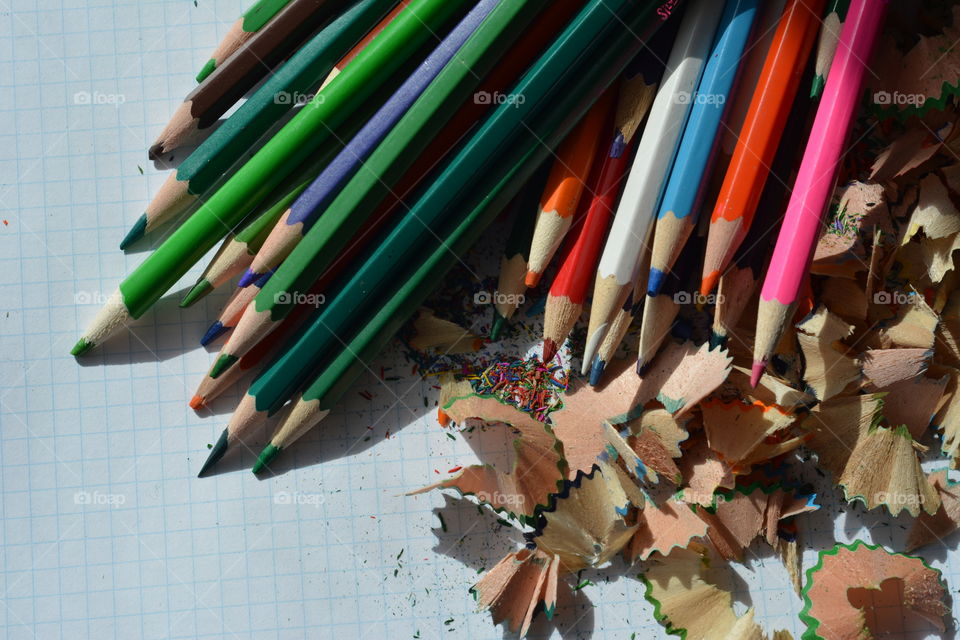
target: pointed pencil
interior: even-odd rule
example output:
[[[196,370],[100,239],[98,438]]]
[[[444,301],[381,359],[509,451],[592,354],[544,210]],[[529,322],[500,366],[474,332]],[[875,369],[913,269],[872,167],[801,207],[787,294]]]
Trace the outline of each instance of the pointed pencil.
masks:
[[[365,48],[344,71],[313,100],[309,103],[220,188],[204,202],[203,206],[182,225],[123,281],[71,351],[74,356],[82,355],[144,313],[202,256],[304,161],[325,145],[337,146],[333,133],[411,56],[445,23],[462,3],[449,0],[415,0],[374,40],[378,45]]]
[[[242,15],[235,21],[195,78],[197,82],[201,82],[228,58],[240,48],[262,28],[282,9],[288,4],[291,0],[259,0]]]
[[[194,207],[199,199],[207,199],[220,184],[248,161],[249,149],[298,104],[315,92],[320,83],[331,71],[335,60],[341,69],[357,58],[341,57],[392,4],[392,0],[359,0],[355,4],[315,35],[273,72],[263,83],[232,115],[192,152],[166,180],[143,214],[121,243],[121,248],[126,248],[162,224]],[[156,150],[166,154],[167,148]]]
[[[336,364],[323,367],[323,386],[336,382],[339,395],[406,319],[401,307],[412,313],[445,272],[470,245],[547,156],[551,148],[568,132],[596,98],[641,46],[635,35],[645,38],[658,24],[652,20],[653,6],[635,8],[619,0],[589,0],[586,6],[514,90],[528,96],[528,110],[540,92],[548,89],[540,83],[549,78],[570,91],[557,90],[548,94],[551,100],[536,100],[548,112],[528,119],[534,131],[511,138],[513,144],[499,147],[508,152],[510,160],[490,158],[484,174],[489,182],[468,192],[476,204],[443,243],[430,236],[427,241],[438,245],[429,255],[415,252],[424,260],[412,279],[391,278],[386,282],[405,287],[407,292],[389,297],[397,306],[381,302],[376,318],[384,324],[365,327],[361,343],[356,337],[337,357]],[[241,409],[228,426],[224,442],[236,442],[247,424],[257,424],[273,405],[276,410],[278,398],[289,396],[299,385],[300,375],[288,380],[289,368],[276,360],[269,370],[260,376],[241,403]],[[488,157],[489,129],[499,128],[500,117],[523,120],[527,113],[513,114],[515,107],[501,104],[446,167],[442,175],[463,179],[462,164],[475,154]],[[597,39],[585,35],[598,28],[603,37],[600,41],[610,45],[592,60],[598,63],[596,73],[584,73],[582,67],[571,67],[571,54]],[[431,208],[441,205],[450,195],[447,180],[440,177],[438,186],[422,196],[410,213],[420,218]],[[312,426],[316,412],[301,415]],[[301,336],[303,346],[316,347],[316,340],[306,340]],[[278,450],[275,442],[269,456],[275,456]],[[297,351],[287,351],[299,358],[305,354]],[[410,291],[416,291],[419,298],[410,299]],[[269,461],[262,457],[259,466]],[[326,314],[333,308],[332,304],[325,309]],[[269,385],[267,379],[277,376]]]
[[[240,281],[240,286],[244,286],[256,280],[264,273],[276,267],[297,245],[313,226],[342,187],[363,164],[366,159],[434,79],[453,58],[462,45],[476,30],[500,0],[480,0],[441,41],[329,164],[321,172],[283,215],[266,240]]]
[[[236,327],[244,311],[258,293],[269,276],[264,276],[263,280],[245,288],[236,288],[218,315],[218,319],[210,325],[200,340],[201,346],[207,346]]]
[[[573,223],[573,218],[584,191],[584,186],[597,153],[609,107],[608,101],[598,101],[558,149],[540,204],[528,257],[528,268],[525,280],[527,287],[536,287],[541,277]]]
[[[785,215],[761,292],[758,314],[751,382],[754,387],[758,383],[795,307],[801,286],[807,274],[815,243],[821,229],[823,213],[829,203],[846,142],[852,128],[861,93],[864,75],[880,30],[888,4],[887,0],[853,0],[844,24]]]
[[[640,255],[651,234],[663,183],[672,163],[678,142],[691,107],[689,99],[696,87],[723,9],[723,3],[712,0],[694,0],[686,5],[678,31],[666,63],[666,70],[650,111],[597,271],[592,299],[585,352],[583,358],[584,363],[591,362],[611,322],[629,294],[638,275],[634,272]]]
[[[828,71],[836,50],[838,40],[851,0],[830,0],[827,10],[827,14],[823,20],[817,44],[815,58],[815,74],[811,86],[810,97],[819,97],[824,88]]]
[[[550,170],[550,165],[546,164],[540,168],[512,201],[508,208],[512,219],[510,232],[505,243],[503,254],[500,261],[500,268],[497,288],[494,300],[494,314],[490,332],[490,340],[498,340],[503,329],[521,303],[522,297],[527,288],[525,282],[529,249],[536,218],[533,214],[536,210]]]
[[[735,80],[744,58],[744,53],[758,13],[758,0],[727,0],[702,74],[695,92],[689,97],[693,104],[679,143],[676,157],[665,186],[656,220],[647,295],[654,296],[658,295],[665,277],[673,265],[697,221],[714,163],[724,115],[732,101]]]
[[[752,223],[758,200],[770,173],[769,169],[784,131],[784,127],[811,51],[825,0],[789,0],[783,10],[756,86],[735,147],[712,212],[700,290],[702,297],[710,294]]]

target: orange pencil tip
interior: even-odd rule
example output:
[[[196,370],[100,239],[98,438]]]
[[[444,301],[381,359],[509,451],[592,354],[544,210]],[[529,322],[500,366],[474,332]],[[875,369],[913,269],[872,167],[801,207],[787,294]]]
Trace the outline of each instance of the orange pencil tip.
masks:
[[[537,273],[533,271],[528,271],[525,277],[525,285],[529,288],[536,287],[539,283],[542,274]]]
[[[443,427],[447,427],[451,423],[451,419],[449,415],[442,409],[437,409],[437,417],[439,424]]]
[[[190,407],[195,410],[199,410],[204,407],[204,398],[199,395],[194,395],[189,402]]]
[[[704,276],[701,283],[700,293],[701,297],[707,297],[716,287],[720,276],[720,272],[715,270]]]

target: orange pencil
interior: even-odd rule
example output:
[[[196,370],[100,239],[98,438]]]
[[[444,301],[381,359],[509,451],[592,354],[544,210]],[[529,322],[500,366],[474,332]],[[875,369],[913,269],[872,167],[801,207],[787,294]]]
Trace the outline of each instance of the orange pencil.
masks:
[[[543,194],[530,248],[526,281],[527,287],[535,287],[570,228],[591,166],[597,151],[610,105],[610,98],[606,97],[599,100],[559,147]]]
[[[820,26],[820,18],[826,0],[790,0],[783,11],[762,70],[712,214],[702,275],[701,296],[709,295],[749,230],[788,116]]]

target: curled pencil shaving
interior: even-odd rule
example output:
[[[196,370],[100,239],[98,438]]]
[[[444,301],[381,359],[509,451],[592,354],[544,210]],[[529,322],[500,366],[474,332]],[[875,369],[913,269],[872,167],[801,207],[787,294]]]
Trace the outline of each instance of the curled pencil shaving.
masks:
[[[898,300],[904,301],[899,306],[894,317],[885,322],[878,332],[881,346],[885,348],[913,348],[932,349],[934,345],[935,333],[939,318],[938,314],[929,306],[923,296],[910,286],[906,292],[897,292]]]
[[[708,525],[694,511],[691,506],[678,497],[655,504],[647,504],[645,508],[638,513],[638,528],[624,550],[624,556],[630,563],[638,560],[645,561],[655,553],[665,557],[676,548],[686,548],[695,540],[705,541]]]
[[[852,278],[867,267],[863,232],[876,224],[884,225],[887,231],[892,231],[883,184],[854,181],[836,189],[837,204],[827,220],[825,228],[815,247],[811,270],[815,274]]]
[[[802,444],[802,437],[789,432],[789,428],[795,421],[795,415],[775,405],[768,405],[758,402],[747,404],[739,401],[727,402],[709,400],[701,403],[700,407],[703,417],[704,429],[710,448],[738,474],[746,473],[753,465],[773,458],[796,448]]]
[[[919,377],[926,369],[933,353],[925,349],[872,349],[865,352],[861,359],[863,382],[862,387],[871,392],[890,387],[897,383]]]
[[[448,355],[474,352],[483,347],[483,339],[457,324],[451,321],[436,316],[433,310],[422,307],[412,324],[414,334],[407,343],[412,347],[422,351],[433,349]]]
[[[814,405],[817,401],[813,395],[797,389],[787,384],[773,375],[768,374],[763,376],[756,387],[750,386],[750,369],[734,365],[728,378],[718,393],[726,401],[741,399],[746,402],[758,402],[768,405],[776,405],[788,411]]]
[[[945,626],[943,618],[949,611],[943,601],[946,593],[939,571],[930,568],[919,558],[889,552],[878,546],[870,546],[858,540],[849,545],[841,544],[820,552],[817,564],[808,570],[802,595],[805,605],[799,616],[808,628],[804,637],[819,637],[825,640],[859,640],[876,637],[903,637],[906,633],[923,629],[928,623],[943,633]],[[917,621],[926,621],[921,627]]]
[[[526,635],[537,607],[541,603],[548,619],[552,618],[556,607],[559,565],[559,556],[546,553],[538,548],[532,550],[524,548],[509,554],[479,580],[471,589],[477,597],[478,611],[490,610],[495,624],[505,623],[508,629],[522,637]]]
[[[846,349],[841,341],[853,334],[854,326],[848,324],[821,305],[797,326],[797,339],[804,357],[805,364],[803,379],[811,393],[822,401],[841,393],[850,383],[859,378],[860,368],[856,359],[845,354]]]
[[[710,449],[705,436],[702,431],[690,437],[679,465],[684,482],[682,498],[686,503],[701,505],[710,505],[713,501],[714,492],[719,488],[733,488],[735,484],[735,476],[729,465],[719,459]]]
[[[920,513],[908,533],[905,551],[911,551],[934,542],[943,543],[943,539],[960,529],[960,483],[953,482],[948,479],[946,470],[941,470],[930,474],[928,478],[939,495],[941,506],[934,514]]]
[[[732,359],[726,349],[710,349],[708,344],[697,346],[688,341],[683,343],[669,342],[654,359],[649,370],[641,377],[637,395],[643,403],[655,398],[672,414],[683,415],[723,383],[730,371]]]

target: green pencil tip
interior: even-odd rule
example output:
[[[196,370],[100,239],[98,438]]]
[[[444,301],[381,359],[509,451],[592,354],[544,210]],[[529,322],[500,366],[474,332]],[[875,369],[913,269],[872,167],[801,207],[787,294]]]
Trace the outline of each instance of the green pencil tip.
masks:
[[[211,58],[205,64],[199,72],[196,77],[196,81],[199,83],[203,82],[216,68],[216,63],[215,59]]]
[[[277,447],[272,444],[268,444],[261,452],[251,471],[256,475],[262,471],[279,455],[281,448]]]
[[[147,219],[146,213],[144,213],[130,229],[120,244],[120,249],[125,250],[143,237],[146,233]]]
[[[237,362],[240,359],[235,356],[228,354],[223,354],[217,360],[211,370],[210,375],[211,378],[216,379]]]
[[[80,338],[71,350],[71,355],[78,357],[83,355],[93,348],[95,346],[94,343],[88,341],[84,338]]]
[[[825,85],[825,79],[823,75],[817,74],[813,79],[810,97],[815,98],[821,95]]]
[[[213,284],[204,278],[201,278],[185,296],[181,301],[179,305],[182,308],[189,307],[213,290]]]
[[[198,477],[202,477],[215,466],[218,461],[224,456],[228,448],[228,429],[224,430],[216,443],[212,448],[208,457],[198,474]]]
[[[491,341],[497,341],[499,338],[507,321],[505,317],[496,312],[495,313],[489,336]]]

